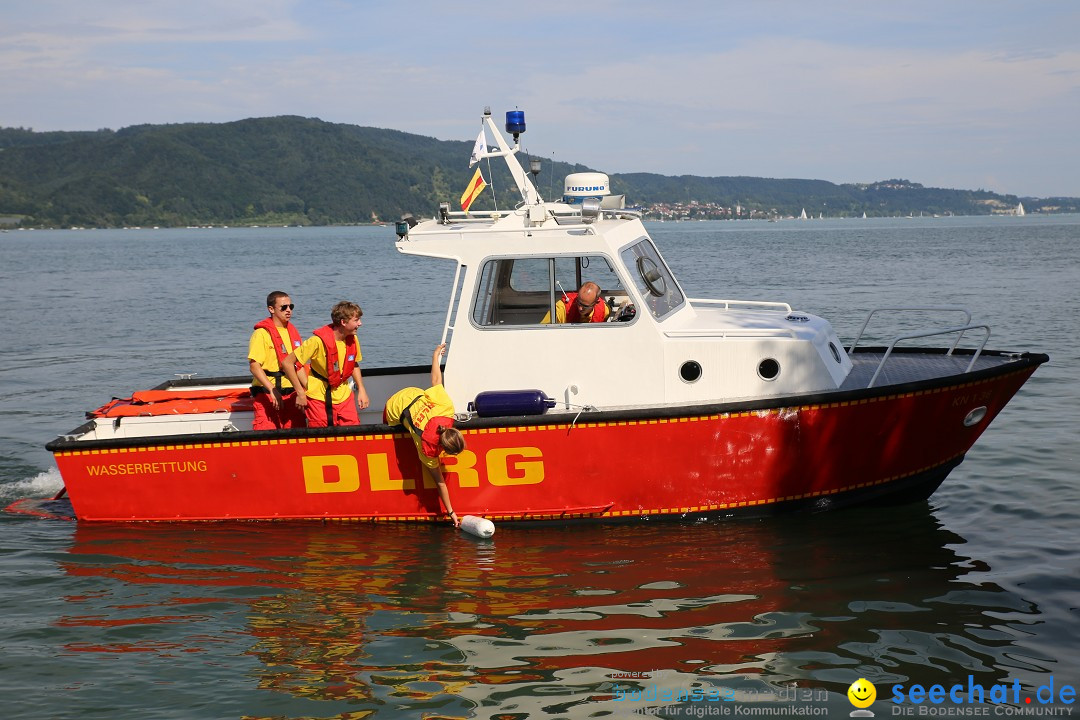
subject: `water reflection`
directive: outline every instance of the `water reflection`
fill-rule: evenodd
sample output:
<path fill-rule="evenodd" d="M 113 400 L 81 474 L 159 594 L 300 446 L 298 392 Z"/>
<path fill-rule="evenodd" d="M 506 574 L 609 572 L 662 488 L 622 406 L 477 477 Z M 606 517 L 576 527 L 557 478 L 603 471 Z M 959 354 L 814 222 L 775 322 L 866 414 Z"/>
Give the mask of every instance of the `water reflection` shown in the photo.
<path fill-rule="evenodd" d="M 1018 667 L 1040 668 L 1016 643 L 1024 618 L 1035 619 L 1038 611 L 1019 597 L 979 578 L 986 567 L 959 552 L 965 539 L 943 528 L 925 506 L 747 523 L 534 529 L 500 528 L 493 542 L 477 541 L 446 528 L 307 524 L 78 526 L 70 554 L 59 563 L 81 588 L 67 598 L 72 611 L 57 622 L 70 634 L 69 653 L 204 653 L 207 673 L 224 693 L 262 691 L 243 702 L 262 706 L 266 693 L 316 702 L 324 717 L 348 717 L 357 712 L 428 712 L 447 717 L 625 714 L 616 689 L 725 687 L 743 695 L 798 687 L 824 690 L 847 713 L 846 687 L 860 675 L 880 686 L 903 681 L 929 684 L 970 674 L 986 686 L 1003 681 Z M 239 655 L 254 661 L 246 675 L 215 676 L 213 666 L 234 665 Z"/>

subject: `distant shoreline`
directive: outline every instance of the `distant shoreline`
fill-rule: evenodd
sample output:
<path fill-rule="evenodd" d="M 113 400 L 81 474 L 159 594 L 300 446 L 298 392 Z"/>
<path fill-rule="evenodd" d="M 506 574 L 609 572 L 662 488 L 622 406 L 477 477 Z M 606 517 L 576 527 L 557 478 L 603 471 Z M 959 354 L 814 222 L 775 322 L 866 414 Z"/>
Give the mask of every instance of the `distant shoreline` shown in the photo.
<path fill-rule="evenodd" d="M 21 226 L 44 227 L 333 226 L 393 224 L 404 212 L 427 218 L 444 202 L 457 200 L 468 181 L 469 142 L 442 140 L 391 130 L 323 122 L 319 119 L 284 116 L 223 123 L 190 123 L 136 126 L 116 131 L 36 133 L 32 131 L 0 128 L 0 217 L 22 217 Z M 789 178 L 668 176 L 651 173 L 610 173 L 610 190 L 655 219 L 764 219 L 806 216 L 888 216 L 1009 214 L 1022 202 L 1028 213 L 1080 212 L 1080 198 L 1037 198 L 974 190 L 934 188 L 903 178 L 839 184 L 823 180 Z M 508 172 L 495 169 L 473 209 L 513 208 L 520 198 Z M 548 199 L 559 198 L 567 175 L 589 169 L 584 165 L 535 156 L 542 164 L 535 184 Z"/>

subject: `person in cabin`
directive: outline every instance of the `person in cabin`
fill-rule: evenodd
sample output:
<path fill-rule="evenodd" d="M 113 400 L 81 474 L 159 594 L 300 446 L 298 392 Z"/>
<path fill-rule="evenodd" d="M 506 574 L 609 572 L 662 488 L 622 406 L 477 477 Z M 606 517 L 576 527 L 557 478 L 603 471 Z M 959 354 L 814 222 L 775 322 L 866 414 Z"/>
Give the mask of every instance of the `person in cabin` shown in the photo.
<path fill-rule="evenodd" d="M 284 360 L 283 368 L 296 389 L 296 404 L 305 410 L 308 427 L 328 427 L 360 424 L 356 406 L 365 410 L 370 404 L 359 366 L 362 356 L 356 333 L 361 324 L 362 309 L 354 303 L 342 300 L 331 309 L 331 324 L 319 328 Z M 310 365 L 306 387 L 299 386 L 293 366 L 297 362 Z M 356 386 L 355 403 L 353 392 L 348 383 L 351 376 Z"/>
<path fill-rule="evenodd" d="M 577 292 L 565 293 L 563 297 L 556 302 L 555 311 L 555 323 L 560 324 L 570 323 L 575 324 L 605 322 L 608 318 L 610 309 L 600 296 L 602 289 L 594 282 L 588 281 L 583 283 Z M 549 311 L 542 320 L 540 324 L 549 324 L 551 320 L 551 315 Z"/>
<path fill-rule="evenodd" d="M 248 360 L 253 379 L 251 393 L 254 399 L 253 430 L 280 429 L 302 427 L 306 424 L 304 411 L 296 406 L 293 380 L 289 380 L 282 369 L 282 363 L 290 353 L 301 345 L 300 336 L 295 326 L 290 322 L 294 305 L 289 295 L 282 291 L 274 291 L 267 296 L 266 301 L 269 316 L 256 323 L 249 341 Z M 307 376 L 302 364 L 295 368 L 299 387 L 307 383 Z"/>
<path fill-rule="evenodd" d="M 431 369 L 431 386 L 426 390 L 416 387 L 407 387 L 393 394 L 388 400 L 384 409 L 383 420 L 387 425 L 402 425 L 409 433 L 416 447 L 424 473 L 435 482 L 441 500 L 454 526 L 459 527 L 460 521 L 452 506 L 443 473 L 441 458 L 442 454 L 457 455 L 466 448 L 465 440 L 460 431 L 453 427 L 455 410 L 451 399 L 444 388 L 440 360 L 446 346 L 444 342 L 437 346 L 433 354 Z"/>

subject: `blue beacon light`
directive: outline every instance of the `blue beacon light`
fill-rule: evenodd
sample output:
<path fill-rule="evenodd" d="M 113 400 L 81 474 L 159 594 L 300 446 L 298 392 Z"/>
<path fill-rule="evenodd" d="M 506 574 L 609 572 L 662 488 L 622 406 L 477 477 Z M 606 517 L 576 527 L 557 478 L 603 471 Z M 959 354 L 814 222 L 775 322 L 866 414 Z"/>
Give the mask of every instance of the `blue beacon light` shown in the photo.
<path fill-rule="evenodd" d="M 518 110 L 506 111 L 506 117 L 505 128 L 507 132 L 512 134 L 515 138 L 520 134 L 526 131 L 525 115 L 524 111 Z"/>

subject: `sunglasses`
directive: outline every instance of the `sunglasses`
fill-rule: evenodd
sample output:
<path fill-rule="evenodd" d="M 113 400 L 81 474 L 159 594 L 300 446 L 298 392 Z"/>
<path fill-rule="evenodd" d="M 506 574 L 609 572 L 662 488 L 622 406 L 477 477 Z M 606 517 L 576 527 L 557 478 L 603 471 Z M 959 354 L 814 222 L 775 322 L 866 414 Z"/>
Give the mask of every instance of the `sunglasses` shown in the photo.
<path fill-rule="evenodd" d="M 281 311 L 290 310 L 294 309 L 295 305 L 296 304 L 283 304 L 279 306 L 279 310 Z"/>

